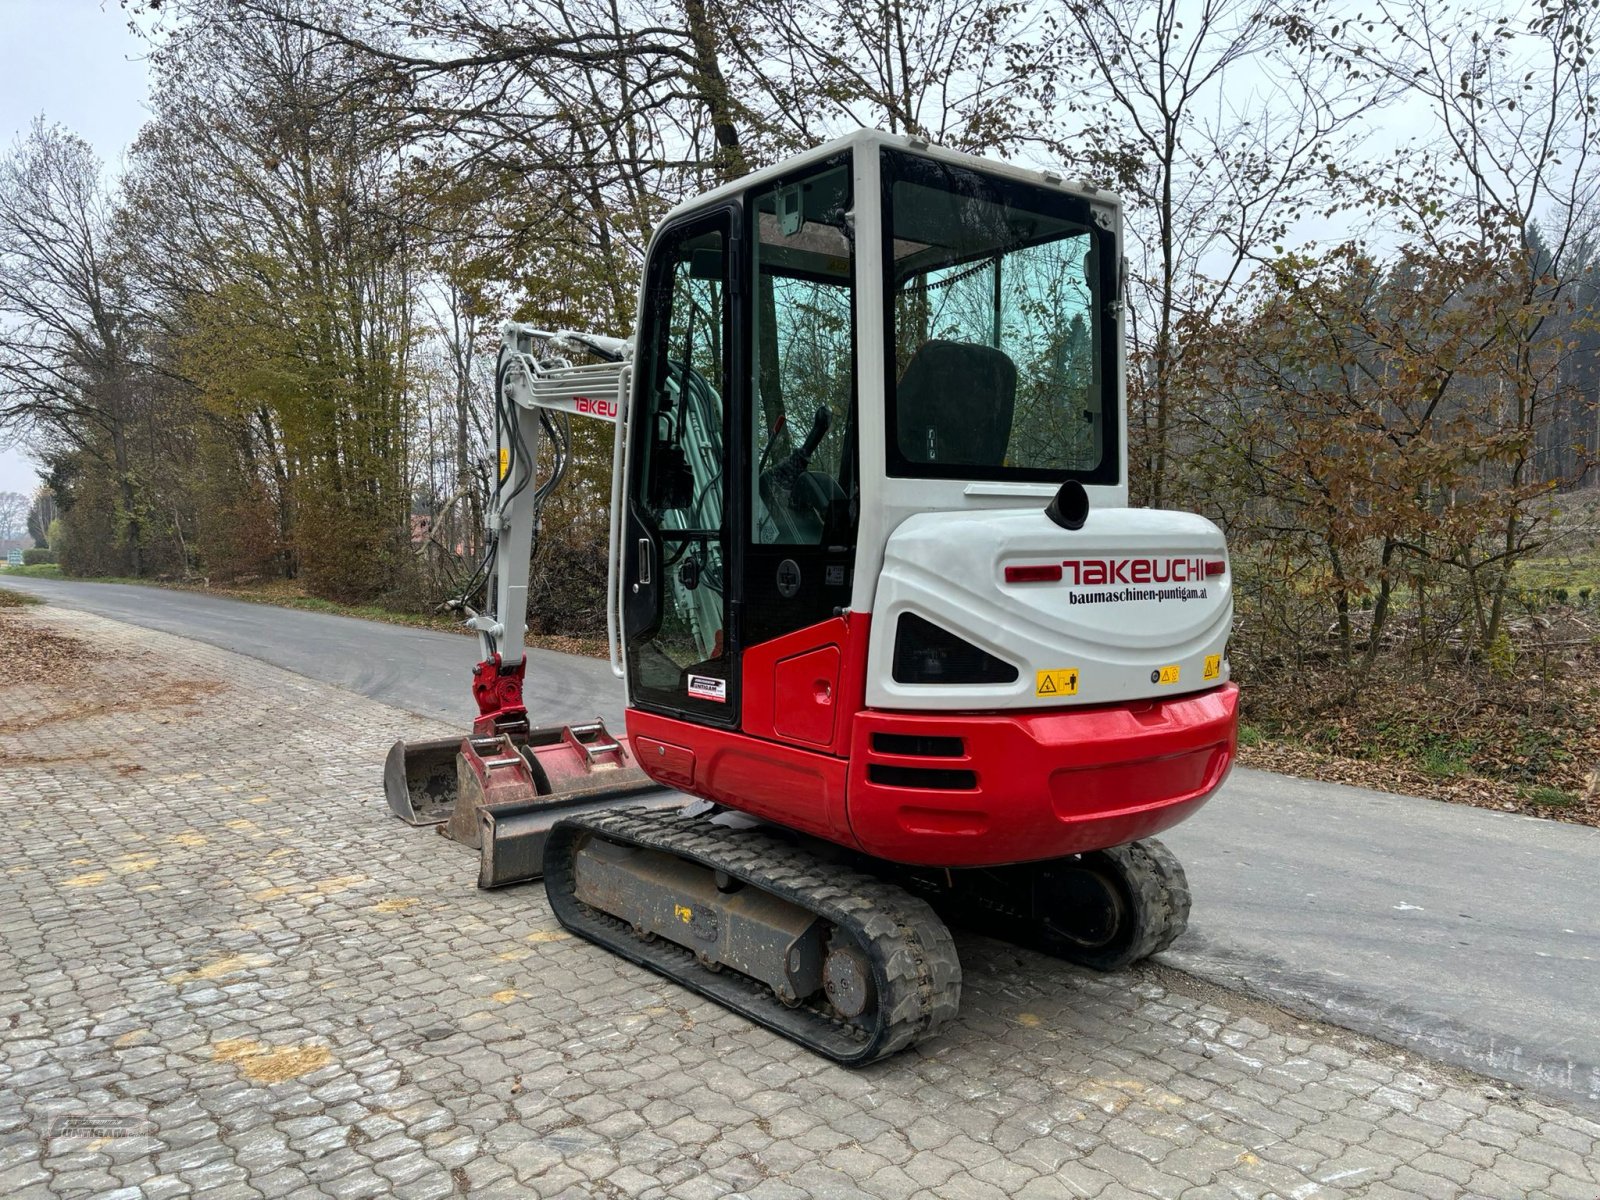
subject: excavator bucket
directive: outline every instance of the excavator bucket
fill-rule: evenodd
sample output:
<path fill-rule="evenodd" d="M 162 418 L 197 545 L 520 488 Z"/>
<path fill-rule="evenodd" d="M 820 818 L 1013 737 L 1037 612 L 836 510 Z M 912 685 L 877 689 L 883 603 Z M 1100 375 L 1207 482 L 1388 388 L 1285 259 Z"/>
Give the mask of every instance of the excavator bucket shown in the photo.
<path fill-rule="evenodd" d="M 463 744 L 460 736 L 416 742 L 396 741 L 389 751 L 385 764 L 384 781 L 387 800 L 394 814 L 412 825 L 433 825 L 448 821 L 458 791 L 456 757 Z"/>
<path fill-rule="evenodd" d="M 479 887 L 490 888 L 540 878 L 546 836 L 560 817 L 619 808 L 680 808 L 693 799 L 649 779 L 634 761 L 627 747 L 598 720 L 583 725 L 565 725 L 415 742 L 396 741 L 385 764 L 385 793 L 392 812 L 412 825 L 435 825 L 446 836 L 480 851 Z"/>

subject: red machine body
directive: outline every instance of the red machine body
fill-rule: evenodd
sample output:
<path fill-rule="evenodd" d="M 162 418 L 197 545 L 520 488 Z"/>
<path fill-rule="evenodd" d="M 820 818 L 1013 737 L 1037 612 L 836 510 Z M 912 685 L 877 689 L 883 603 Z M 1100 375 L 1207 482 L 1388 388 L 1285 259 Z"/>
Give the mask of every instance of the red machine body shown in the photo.
<path fill-rule="evenodd" d="M 1038 861 L 1122 844 L 1158 833 L 1191 815 L 1224 782 L 1237 752 L 1237 688 L 1232 682 L 1198 693 L 1117 704 L 987 713 L 889 712 L 864 707 L 865 666 L 871 614 L 852 613 L 746 649 L 743 662 L 742 729 L 720 729 L 631 708 L 626 715 L 636 761 L 652 779 L 709 800 L 899 864 L 959 868 Z"/>

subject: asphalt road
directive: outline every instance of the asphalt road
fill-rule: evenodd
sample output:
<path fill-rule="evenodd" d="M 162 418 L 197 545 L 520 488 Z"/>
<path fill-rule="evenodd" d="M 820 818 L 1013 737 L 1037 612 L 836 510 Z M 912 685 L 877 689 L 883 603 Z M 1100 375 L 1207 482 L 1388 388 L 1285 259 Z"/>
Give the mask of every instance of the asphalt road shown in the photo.
<path fill-rule="evenodd" d="M 1600 830 L 1240 769 L 1198 815 L 1163 837 L 1185 863 L 1196 901 L 1189 932 L 1165 957 L 1174 966 L 1364 1033 L 1600 1111 Z M 167 590 L 2 577 L 0 585 L 24 588 L 55 603 L 217 645 L 417 713 L 465 723 L 473 712 L 468 685 L 475 647 L 468 638 Z M 536 724 L 602 716 L 621 729 L 623 695 L 606 662 L 531 651 L 526 699 Z M 380 763 L 373 762 L 374 802 L 380 802 Z"/>

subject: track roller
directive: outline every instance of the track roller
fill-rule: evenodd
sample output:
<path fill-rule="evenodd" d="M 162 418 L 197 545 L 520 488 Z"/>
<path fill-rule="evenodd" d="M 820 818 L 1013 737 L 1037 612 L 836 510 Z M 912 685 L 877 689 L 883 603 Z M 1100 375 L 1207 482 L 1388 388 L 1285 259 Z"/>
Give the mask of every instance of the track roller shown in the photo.
<path fill-rule="evenodd" d="M 562 819 L 550 833 L 544 863 L 546 889 L 555 915 L 572 932 L 676 981 L 838 1063 L 854 1066 L 876 1061 L 936 1032 L 959 1008 L 960 966 L 949 932 L 927 903 L 896 886 L 820 859 L 789 842 L 679 814 L 631 810 Z"/>

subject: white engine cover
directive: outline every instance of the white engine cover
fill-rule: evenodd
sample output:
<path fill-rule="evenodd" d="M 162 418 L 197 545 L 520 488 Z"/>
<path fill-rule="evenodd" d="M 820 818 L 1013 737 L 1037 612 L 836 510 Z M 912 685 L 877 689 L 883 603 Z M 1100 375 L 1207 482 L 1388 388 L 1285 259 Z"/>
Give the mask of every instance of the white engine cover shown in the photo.
<path fill-rule="evenodd" d="M 985 710 L 1050 708 L 1172 696 L 1213 687 L 1230 678 L 1225 652 L 1232 621 L 1232 580 L 1223 533 L 1204 517 L 1182 512 L 1127 508 L 1093 509 L 1084 527 L 1074 532 L 1054 524 L 1041 509 L 922 513 L 903 521 L 887 539 L 872 621 L 866 692 L 867 707 L 894 710 Z M 900 683 L 892 675 L 896 630 L 902 613 L 913 613 L 1017 667 L 1017 681 L 1004 684 Z M 1062 566 L 1060 582 L 1006 582 L 1007 566 Z"/>

